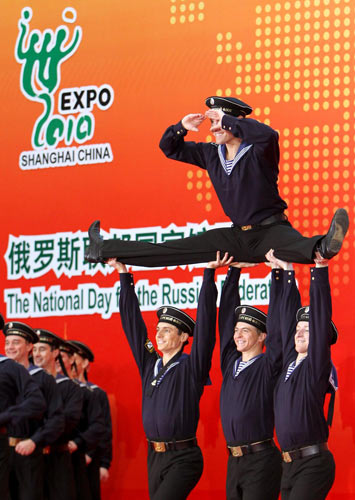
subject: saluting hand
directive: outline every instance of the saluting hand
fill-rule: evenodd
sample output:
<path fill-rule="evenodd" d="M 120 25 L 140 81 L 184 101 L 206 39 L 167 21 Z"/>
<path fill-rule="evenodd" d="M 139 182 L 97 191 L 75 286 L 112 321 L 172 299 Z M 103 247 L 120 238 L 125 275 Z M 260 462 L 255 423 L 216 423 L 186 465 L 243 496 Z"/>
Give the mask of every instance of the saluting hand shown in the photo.
<path fill-rule="evenodd" d="M 182 120 L 182 124 L 185 129 L 198 132 L 200 128 L 198 128 L 201 124 L 206 118 L 206 116 L 202 114 L 187 114 Z"/>

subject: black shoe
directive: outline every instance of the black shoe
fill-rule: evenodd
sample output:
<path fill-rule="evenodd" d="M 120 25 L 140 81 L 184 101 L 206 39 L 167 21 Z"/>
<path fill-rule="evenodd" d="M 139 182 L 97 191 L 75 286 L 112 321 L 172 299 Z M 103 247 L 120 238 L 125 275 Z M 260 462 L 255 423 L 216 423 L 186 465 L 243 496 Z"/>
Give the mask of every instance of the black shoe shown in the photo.
<path fill-rule="evenodd" d="M 348 230 L 349 224 L 349 220 L 348 215 L 346 210 L 340 207 L 335 213 L 332 220 L 328 231 L 324 238 L 320 242 L 319 247 L 319 251 L 321 255 L 324 259 L 330 259 L 337 255 L 341 248 L 343 241 Z"/>
<path fill-rule="evenodd" d="M 100 234 L 100 221 L 96 219 L 91 225 L 88 231 L 89 239 L 89 246 L 85 250 L 84 257 L 86 261 L 93 263 L 104 263 L 104 260 L 101 254 L 103 246 L 103 238 Z"/>

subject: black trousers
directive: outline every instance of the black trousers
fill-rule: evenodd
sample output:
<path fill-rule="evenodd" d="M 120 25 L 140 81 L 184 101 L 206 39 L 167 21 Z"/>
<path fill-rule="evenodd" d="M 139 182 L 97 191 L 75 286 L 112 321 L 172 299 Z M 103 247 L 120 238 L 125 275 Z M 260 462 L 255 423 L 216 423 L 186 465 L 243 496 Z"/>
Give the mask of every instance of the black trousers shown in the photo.
<path fill-rule="evenodd" d="M 37 447 L 31 455 L 27 456 L 23 456 L 16 453 L 14 447 L 10 447 L 10 494 L 11 500 L 43 500 L 44 496 L 44 473 L 43 450 L 41 447 Z"/>
<path fill-rule="evenodd" d="M 91 493 L 87 474 L 85 458 L 85 453 L 79 450 L 76 451 L 71 454 L 73 469 L 75 479 L 76 495 L 77 500 L 91 500 Z"/>
<path fill-rule="evenodd" d="M 313 263 L 314 252 L 318 242 L 324 236 L 318 235 L 310 238 L 304 237 L 286 221 L 276 223 L 264 226 L 258 226 L 246 232 L 234 227 L 215 229 L 191 237 L 179 239 L 159 244 L 140 241 L 129 241 L 117 239 L 105 240 L 103 244 L 102 257 L 106 259 L 114 256 L 120 261 L 126 264 L 149 267 L 169 266 L 207 262 L 215 260 L 217 250 L 221 251 L 222 255 L 226 252 L 233 256 L 235 261 L 244 262 L 265 262 L 265 254 L 271 249 L 275 249 L 275 256 L 288 262 L 303 263 L 308 264 Z"/>
<path fill-rule="evenodd" d="M 148 474 L 149 492 L 150 500 L 185 500 L 198 482 L 203 472 L 203 458 L 200 448 L 197 446 L 185 450 L 173 451 L 168 451 L 164 453 L 156 452 L 150 448 L 148 451 Z"/>
<path fill-rule="evenodd" d="M 229 456 L 227 468 L 227 479 L 226 484 L 227 500 L 277 500 L 279 496 L 282 470 L 282 461 L 280 451 L 275 447 L 252 454 L 239 457 Z"/>
<path fill-rule="evenodd" d="M 5 500 L 9 500 L 9 481 L 10 459 L 10 448 L 8 444 L 8 438 L 7 434 L 0 434 L 0 499 Z"/>
<path fill-rule="evenodd" d="M 75 481 L 71 457 L 69 451 L 65 451 L 61 452 L 52 452 L 48 455 L 44 455 L 44 462 L 45 478 L 44 482 L 45 500 L 76 500 Z"/>
<path fill-rule="evenodd" d="M 290 463 L 283 463 L 283 472 L 281 486 L 281 496 L 282 500 L 325 500 L 333 484 L 335 477 L 335 464 L 333 456 L 330 451 L 325 451 L 316 455 L 296 460 Z"/>
<path fill-rule="evenodd" d="M 87 465 L 87 472 L 89 484 L 91 495 L 92 500 L 101 500 L 100 476 L 100 459 L 98 456 L 94 456 L 91 461 L 89 465 Z"/>

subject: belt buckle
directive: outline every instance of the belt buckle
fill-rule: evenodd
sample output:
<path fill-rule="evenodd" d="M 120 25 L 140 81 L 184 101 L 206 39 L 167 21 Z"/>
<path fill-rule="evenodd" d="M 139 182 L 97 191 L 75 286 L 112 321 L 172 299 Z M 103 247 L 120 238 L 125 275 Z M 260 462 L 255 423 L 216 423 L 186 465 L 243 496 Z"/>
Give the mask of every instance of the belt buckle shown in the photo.
<path fill-rule="evenodd" d="M 50 446 L 45 446 L 43 449 L 43 454 L 45 455 L 50 454 Z"/>
<path fill-rule="evenodd" d="M 243 225 L 245 226 L 241 226 L 241 230 L 243 231 L 247 231 L 252 229 L 252 225 Z"/>
<path fill-rule="evenodd" d="M 282 455 L 284 462 L 288 463 L 292 462 L 292 459 L 289 453 L 290 452 L 282 452 Z"/>
<path fill-rule="evenodd" d="M 159 452 L 166 452 L 166 446 L 164 442 L 153 442 L 153 445 L 154 451 Z"/>
<path fill-rule="evenodd" d="M 243 452 L 241 446 L 231 446 L 230 449 L 233 457 L 239 457 L 243 456 Z"/>
<path fill-rule="evenodd" d="M 11 447 L 15 447 L 18 443 L 22 441 L 22 440 L 23 439 L 14 437 L 10 437 L 8 438 L 9 442 L 9 446 Z"/>

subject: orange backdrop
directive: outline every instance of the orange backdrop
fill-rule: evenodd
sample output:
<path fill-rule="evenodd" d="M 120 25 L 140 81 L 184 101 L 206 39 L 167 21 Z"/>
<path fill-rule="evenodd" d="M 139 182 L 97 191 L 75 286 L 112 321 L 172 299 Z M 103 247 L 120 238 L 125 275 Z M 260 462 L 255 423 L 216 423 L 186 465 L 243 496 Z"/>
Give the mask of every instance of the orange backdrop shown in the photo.
<path fill-rule="evenodd" d="M 254 107 L 253 117 L 271 125 L 281 133 L 280 190 L 289 205 L 289 219 L 306 236 L 325 232 L 334 210 L 343 205 L 354 219 L 354 16 L 352 0 L 243 1 L 189 0 L 121 1 L 108 0 L 63 2 L 3 0 L 1 26 L 3 48 L 0 52 L 2 111 L 0 142 L 2 168 L 0 266 L 2 293 L 0 307 L 7 320 L 16 317 L 4 295 L 16 289 L 20 298 L 34 287 L 59 286 L 61 290 L 75 290 L 80 284 L 111 288 L 118 278 L 82 263 L 82 247 L 76 274 L 62 271 L 71 268 L 67 260 L 58 275 L 49 264 L 42 274 L 26 275 L 26 254 L 31 265 L 45 268 L 45 257 L 35 262 L 32 252 L 24 253 L 18 238 L 29 236 L 84 233 L 93 219 L 101 219 L 104 230 L 179 226 L 206 221 L 210 224 L 227 222 L 205 172 L 165 159 L 157 145 L 166 126 L 176 122 L 189 112 L 205 112 L 204 98 L 210 95 L 239 96 Z M 46 314 L 34 318 L 30 311 L 24 321 L 88 343 L 97 356 L 89 377 L 108 391 L 112 408 L 114 436 L 114 458 L 109 483 L 103 486 L 103 499 L 147 499 L 146 446 L 140 415 L 140 378 L 121 328 L 118 312 L 104 320 L 100 314 Z M 335 417 L 329 440 L 337 465 L 336 480 L 329 499 L 355 499 L 355 469 L 353 463 L 355 435 L 352 336 L 355 324 L 353 290 L 354 228 L 352 223 L 341 253 L 330 265 L 334 320 L 341 335 L 333 351 L 333 361 L 338 370 L 340 389 L 336 398 Z M 80 108 L 62 115 L 57 107 L 62 89 L 100 88 L 106 84 L 115 92 L 109 107 L 102 109 L 97 105 L 83 111 L 92 127 L 90 138 L 81 142 L 60 140 L 54 150 L 109 143 L 113 156 L 105 161 L 35 169 L 19 168 L 20 153 L 43 155 L 46 147 L 35 148 L 30 141 L 36 122 L 45 109 L 43 93 L 52 98 L 51 117 L 61 123 L 78 120 Z M 198 436 L 205 458 L 205 471 L 191 499 L 223 499 L 227 457 L 218 410 L 220 378 L 217 348 L 211 374 L 213 384 L 203 394 Z M 57 27 L 67 26 L 67 43 L 73 40 L 75 28 L 80 26 L 82 36 L 73 53 L 59 63 L 63 48 L 45 52 L 43 35 L 46 29 L 54 44 Z M 169 278 L 179 284 L 202 274 L 201 268 L 168 270 L 136 270 L 136 277 L 157 285 L 160 278 Z M 22 41 L 23 59 L 16 60 L 15 49 L 20 32 L 19 21 L 30 6 L 32 13 L 27 34 Z M 309 266 L 295 266 L 304 302 L 308 300 Z M 270 270 L 261 264 L 250 272 L 252 278 L 265 278 Z M 155 313 L 149 310 L 143 313 L 149 330 L 154 331 Z M 207 124 L 202 126 L 195 139 L 211 141 Z M 33 30 L 37 30 L 40 43 L 31 50 L 27 44 Z M 31 99 L 23 90 L 24 84 L 34 93 Z M 50 86 L 50 70 L 58 87 Z M 31 77 L 21 74 L 26 69 Z M 84 124 L 80 132 L 88 132 Z"/>

